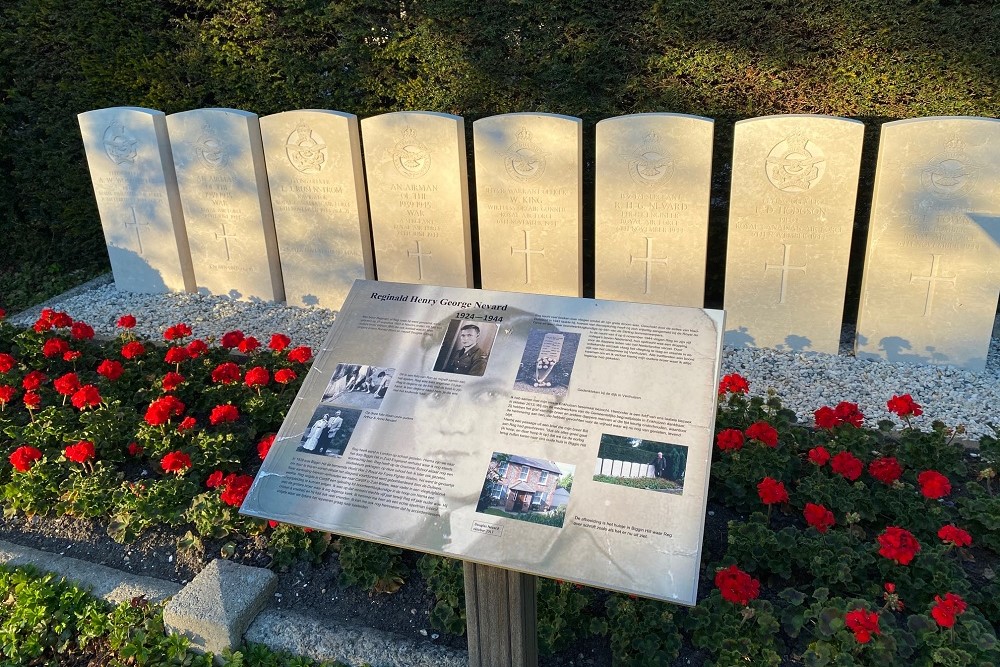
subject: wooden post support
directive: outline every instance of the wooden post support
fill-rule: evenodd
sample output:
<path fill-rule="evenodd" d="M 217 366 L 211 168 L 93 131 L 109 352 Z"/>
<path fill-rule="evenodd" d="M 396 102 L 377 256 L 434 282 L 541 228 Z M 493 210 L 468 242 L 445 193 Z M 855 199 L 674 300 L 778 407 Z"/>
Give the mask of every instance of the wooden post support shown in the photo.
<path fill-rule="evenodd" d="M 537 635 L 536 577 L 500 568 L 464 562 L 464 570 L 469 658 L 469 667 L 538 667 Z"/>

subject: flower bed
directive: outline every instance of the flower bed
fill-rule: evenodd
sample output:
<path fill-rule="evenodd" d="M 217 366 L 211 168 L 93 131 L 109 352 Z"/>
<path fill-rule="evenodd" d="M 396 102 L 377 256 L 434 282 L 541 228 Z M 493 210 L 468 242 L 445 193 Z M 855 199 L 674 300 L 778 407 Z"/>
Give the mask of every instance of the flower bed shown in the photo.
<path fill-rule="evenodd" d="M 1000 616 L 1000 589 L 994 571 L 1000 540 L 1000 502 L 992 487 L 1000 452 L 996 438 L 982 438 L 978 452 L 969 453 L 953 439 L 958 433 L 938 423 L 928 433 L 909 427 L 908 419 L 922 410 L 906 393 L 888 398 L 888 407 L 901 421 L 864 430 L 861 408 L 848 402 L 816 409 L 815 424 L 803 425 L 773 397 L 752 396 L 744 379 L 728 375 L 721 383 L 710 501 L 732 518 L 719 544 L 706 544 L 700 604 L 691 609 L 545 581 L 539 599 L 539 639 L 544 650 L 558 650 L 595 635 L 607 635 L 616 660 L 622 664 L 667 664 L 682 650 L 701 652 L 718 665 L 778 665 L 783 658 L 811 665 L 986 665 L 1000 662 L 995 626 Z M 236 533 L 262 536 L 279 567 L 298 558 L 320 559 L 330 544 L 330 536 L 241 516 L 236 512 L 311 361 L 311 351 L 276 333 L 266 345 L 235 331 L 217 341 L 201 341 L 185 323 L 166 329 L 162 347 L 132 336 L 135 318 L 123 315 L 116 340 L 98 344 L 87 324 L 47 309 L 31 329 L 16 329 L 0 321 L 0 452 L 8 463 L 0 468 L 4 513 L 109 517 L 108 532 L 118 541 L 130 541 L 154 524 L 174 527 L 183 546 Z M 405 578 L 397 549 L 341 540 L 342 580 L 389 593 Z M 464 628 L 459 569 L 444 558 L 423 557 L 419 569 L 438 600 L 432 619 L 452 633 Z"/>

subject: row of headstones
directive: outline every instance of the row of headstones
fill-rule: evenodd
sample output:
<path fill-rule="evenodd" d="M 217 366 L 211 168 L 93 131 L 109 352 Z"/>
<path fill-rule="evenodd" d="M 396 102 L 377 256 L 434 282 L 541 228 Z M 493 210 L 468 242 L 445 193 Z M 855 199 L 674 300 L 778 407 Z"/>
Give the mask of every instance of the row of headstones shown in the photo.
<path fill-rule="evenodd" d="M 390 113 L 362 120 L 334 111 L 299 110 L 263 117 L 231 109 L 200 109 L 171 115 L 140 108 L 111 108 L 80 114 L 80 123 L 117 286 L 134 291 L 191 291 L 338 308 L 354 278 L 374 278 L 372 239 L 380 280 L 471 287 L 472 255 L 464 125 L 461 117 L 425 112 Z M 1000 120 L 958 117 L 907 120 L 883 124 L 855 350 L 859 356 L 923 363 L 946 363 L 977 370 L 984 368 L 1000 286 Z M 863 134 L 862 122 L 826 116 L 776 116 L 741 121 L 735 125 L 725 295 L 728 344 L 833 353 L 838 352 Z M 596 128 L 595 296 L 601 298 L 702 307 L 704 292 L 713 128 L 711 119 L 675 114 L 639 114 L 602 120 Z M 582 285 L 582 121 L 552 114 L 506 114 L 475 121 L 473 131 L 482 288 L 578 296 Z"/>

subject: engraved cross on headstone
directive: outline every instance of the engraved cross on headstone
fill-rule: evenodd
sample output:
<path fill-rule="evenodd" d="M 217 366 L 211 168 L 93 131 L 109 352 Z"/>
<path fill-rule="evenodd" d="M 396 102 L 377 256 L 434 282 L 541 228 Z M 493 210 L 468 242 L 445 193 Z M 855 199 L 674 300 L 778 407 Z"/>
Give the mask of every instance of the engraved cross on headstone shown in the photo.
<path fill-rule="evenodd" d="M 142 226 L 149 226 L 149 222 L 138 222 L 134 206 L 130 208 L 132 218 L 132 222 L 126 221 L 122 224 L 127 228 L 132 225 L 135 229 L 135 232 L 138 249 L 138 254 L 142 256 L 143 251 L 139 227 Z"/>
<path fill-rule="evenodd" d="M 226 256 L 227 262 L 231 260 L 229 241 L 230 237 L 234 239 L 240 237 L 233 235 L 228 235 L 225 228 L 225 223 L 220 223 L 222 230 L 222 234 L 216 233 L 215 235 L 217 240 L 222 239 L 225 244 Z"/>
<path fill-rule="evenodd" d="M 927 290 L 924 307 L 923 317 L 930 317 L 937 282 L 949 283 L 955 287 L 957 275 L 946 276 L 937 274 L 940 268 L 940 262 L 942 255 L 936 254 L 932 254 L 932 264 L 929 275 L 925 276 L 915 276 L 911 271 L 910 278 L 910 284 L 917 282 L 927 282 Z"/>
<path fill-rule="evenodd" d="M 777 269 L 781 269 L 781 278 L 778 303 L 781 304 L 785 303 L 788 283 L 789 272 L 795 270 L 806 272 L 806 266 L 794 266 L 790 265 L 790 257 L 792 245 L 786 244 L 782 244 L 783 248 L 783 257 L 781 265 L 765 263 L 765 272 L 770 270 Z"/>
<path fill-rule="evenodd" d="M 638 261 L 645 263 L 645 279 L 644 294 L 649 294 L 651 286 L 651 265 L 654 263 L 661 263 L 665 265 L 668 263 L 667 258 L 653 258 L 652 253 L 653 237 L 645 237 L 646 243 L 646 257 L 636 257 L 630 253 L 630 265 Z"/>
<path fill-rule="evenodd" d="M 433 256 L 431 252 L 423 253 L 421 247 L 421 241 L 415 240 L 417 252 L 407 251 L 407 255 L 410 257 L 416 257 L 418 266 L 418 280 L 423 281 L 423 258 Z"/>
<path fill-rule="evenodd" d="M 535 250 L 531 249 L 530 244 L 530 232 L 527 230 L 522 230 L 524 235 L 524 249 L 516 249 L 511 245 L 511 254 L 519 253 L 524 255 L 525 265 L 525 284 L 530 284 L 531 280 L 531 269 L 530 254 L 539 254 L 544 256 L 545 252 L 545 249 Z"/>

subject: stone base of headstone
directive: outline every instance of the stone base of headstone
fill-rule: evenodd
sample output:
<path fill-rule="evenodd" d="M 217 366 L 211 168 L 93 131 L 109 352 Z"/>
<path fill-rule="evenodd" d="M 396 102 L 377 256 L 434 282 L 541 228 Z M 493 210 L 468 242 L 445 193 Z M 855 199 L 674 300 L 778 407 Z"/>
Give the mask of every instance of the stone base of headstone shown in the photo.
<path fill-rule="evenodd" d="M 465 562 L 464 569 L 469 659 L 469 667 L 536 667 L 538 663 L 537 636 L 536 577 L 500 568 Z"/>

